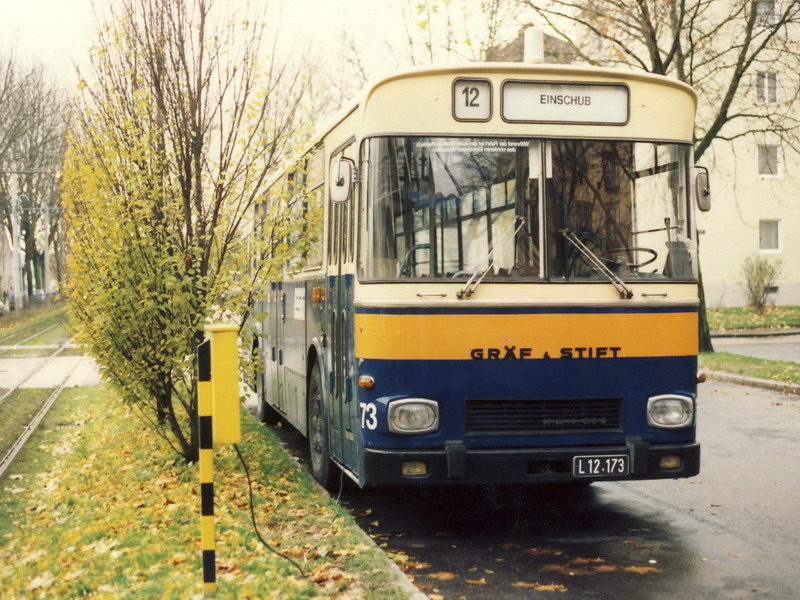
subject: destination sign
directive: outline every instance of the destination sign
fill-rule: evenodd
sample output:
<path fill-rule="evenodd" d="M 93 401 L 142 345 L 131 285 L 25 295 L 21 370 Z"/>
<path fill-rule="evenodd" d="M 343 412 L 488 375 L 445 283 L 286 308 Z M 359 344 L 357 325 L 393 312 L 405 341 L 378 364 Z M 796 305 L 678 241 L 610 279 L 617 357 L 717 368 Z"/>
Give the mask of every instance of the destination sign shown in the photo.
<path fill-rule="evenodd" d="M 590 84 L 508 81 L 502 87 L 502 116 L 506 121 L 515 122 L 556 123 L 575 123 L 621 125 L 628 121 L 629 113 L 629 91 L 627 86 L 619 84 Z"/>

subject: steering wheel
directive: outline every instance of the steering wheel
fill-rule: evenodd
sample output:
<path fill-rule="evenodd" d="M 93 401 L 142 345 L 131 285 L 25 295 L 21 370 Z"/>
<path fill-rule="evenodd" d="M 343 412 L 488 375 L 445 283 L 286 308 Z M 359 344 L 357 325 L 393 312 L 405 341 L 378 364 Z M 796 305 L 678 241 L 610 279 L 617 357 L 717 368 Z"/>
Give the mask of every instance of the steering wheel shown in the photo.
<path fill-rule="evenodd" d="M 657 259 L 657 252 L 652 249 L 644 247 L 622 247 L 618 248 L 610 249 L 604 253 L 610 255 L 617 252 L 624 252 L 629 255 L 633 252 L 638 252 L 640 251 L 648 253 L 653 256 L 643 262 L 639 263 L 622 263 L 630 268 L 639 269 L 652 263 Z M 602 260 L 611 264 L 620 264 L 616 260 L 603 256 Z"/>
<path fill-rule="evenodd" d="M 430 243 L 421 243 L 414 245 L 408 249 L 402 262 L 397 269 L 397 276 L 400 277 L 413 276 L 414 273 L 418 264 L 416 258 L 416 252 L 420 250 L 430 249 Z"/>

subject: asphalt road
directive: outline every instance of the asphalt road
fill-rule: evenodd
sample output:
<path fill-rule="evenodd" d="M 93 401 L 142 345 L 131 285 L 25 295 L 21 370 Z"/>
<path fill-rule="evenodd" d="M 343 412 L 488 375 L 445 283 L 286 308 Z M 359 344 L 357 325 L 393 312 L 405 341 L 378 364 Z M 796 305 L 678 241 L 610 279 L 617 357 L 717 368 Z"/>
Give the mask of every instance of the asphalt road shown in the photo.
<path fill-rule="evenodd" d="M 800 362 L 800 335 L 786 335 L 784 336 L 747 337 L 726 337 L 714 338 L 712 341 L 715 351 L 729 352 L 762 359 Z"/>
<path fill-rule="evenodd" d="M 697 598 L 795 598 L 800 588 L 798 545 L 800 534 L 800 398 L 721 382 L 711 382 L 701 385 L 699 404 L 699 438 L 702 443 L 701 475 L 688 480 L 595 484 L 587 488 L 535 487 L 521 491 L 489 488 L 360 490 L 346 484 L 340 498 L 375 541 L 386 549 L 424 592 L 435 599 L 527 599 L 552 590 L 560 598 L 692 599 Z"/>

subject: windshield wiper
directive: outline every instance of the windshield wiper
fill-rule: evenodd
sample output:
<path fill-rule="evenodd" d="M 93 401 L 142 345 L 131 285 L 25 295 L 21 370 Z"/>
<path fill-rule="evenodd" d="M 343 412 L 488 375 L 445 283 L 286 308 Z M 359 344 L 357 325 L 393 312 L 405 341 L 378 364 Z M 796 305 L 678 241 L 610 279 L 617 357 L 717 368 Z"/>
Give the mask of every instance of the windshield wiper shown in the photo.
<path fill-rule="evenodd" d="M 479 266 L 474 272 L 462 288 L 457 293 L 457 298 L 461 299 L 472 295 L 480 284 L 492 265 L 492 258 L 496 250 L 504 246 L 510 239 L 514 239 L 525 223 L 525 219 L 521 216 L 517 216 L 516 221 L 511 223 L 509 227 L 495 240 L 491 244 L 491 248 L 488 253 L 485 260 L 485 266 Z M 515 223 L 519 224 L 515 228 Z"/>
<path fill-rule="evenodd" d="M 560 232 L 583 256 L 593 268 L 609 280 L 619 293 L 621 298 L 629 299 L 633 297 L 633 291 L 615 274 L 606 266 L 600 258 L 596 255 L 569 229 L 561 229 Z"/>

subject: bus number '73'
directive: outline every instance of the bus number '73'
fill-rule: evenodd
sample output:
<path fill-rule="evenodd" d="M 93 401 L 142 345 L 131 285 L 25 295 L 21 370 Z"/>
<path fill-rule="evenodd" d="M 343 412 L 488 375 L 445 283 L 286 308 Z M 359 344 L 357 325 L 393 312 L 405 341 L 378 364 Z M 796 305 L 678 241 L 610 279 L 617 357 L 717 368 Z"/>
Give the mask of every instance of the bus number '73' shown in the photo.
<path fill-rule="evenodd" d="M 362 411 L 361 420 L 361 427 L 371 430 L 375 430 L 378 424 L 377 417 L 377 408 L 375 404 L 361 402 L 359 405 Z"/>

